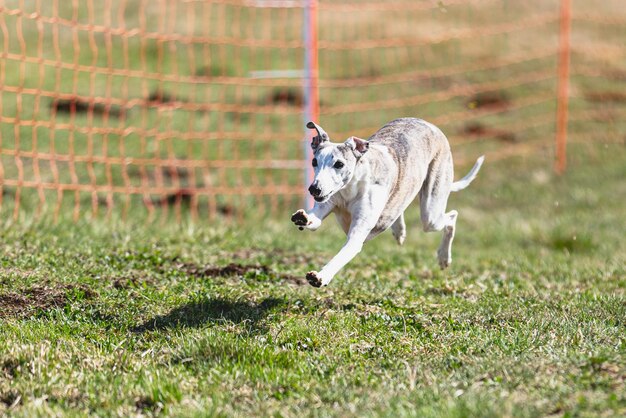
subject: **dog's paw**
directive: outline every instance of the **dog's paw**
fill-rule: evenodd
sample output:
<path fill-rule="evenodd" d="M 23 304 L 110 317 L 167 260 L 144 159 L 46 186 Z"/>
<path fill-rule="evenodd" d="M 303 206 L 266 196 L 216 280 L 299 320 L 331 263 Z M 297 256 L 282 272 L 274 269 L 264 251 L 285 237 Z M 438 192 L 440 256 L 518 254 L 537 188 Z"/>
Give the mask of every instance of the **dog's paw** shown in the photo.
<path fill-rule="evenodd" d="M 406 237 L 406 233 L 401 233 L 396 235 L 394 232 L 394 237 L 399 245 L 401 246 L 404 244 Z"/>
<path fill-rule="evenodd" d="M 438 260 L 440 268 L 443 270 L 447 268 L 451 265 L 452 261 L 452 258 L 449 253 L 438 252 Z"/>
<path fill-rule="evenodd" d="M 306 274 L 306 278 L 310 285 L 317 288 L 321 287 L 323 283 L 322 279 L 319 275 L 319 273 L 314 271 L 311 271 Z"/>
<path fill-rule="evenodd" d="M 296 226 L 300 227 L 301 230 L 306 226 L 310 225 L 310 221 L 306 213 L 303 209 L 300 209 L 292 215 L 291 220 Z"/>

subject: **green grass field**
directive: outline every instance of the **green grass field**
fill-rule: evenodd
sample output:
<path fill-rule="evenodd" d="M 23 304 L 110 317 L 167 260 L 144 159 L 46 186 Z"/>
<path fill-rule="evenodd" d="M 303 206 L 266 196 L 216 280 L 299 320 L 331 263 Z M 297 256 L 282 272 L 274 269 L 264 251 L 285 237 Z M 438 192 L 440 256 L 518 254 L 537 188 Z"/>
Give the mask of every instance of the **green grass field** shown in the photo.
<path fill-rule="evenodd" d="M 623 197 L 626 192 L 626 153 L 622 145 L 580 145 L 571 148 L 571 168 L 563 178 L 551 175 L 549 156 L 486 163 L 475 184 L 451 198 L 449 207 L 460 211 L 453 265 L 448 271 L 439 272 L 434 255 L 440 235 L 420 232 L 417 206 L 408 210 L 409 237 L 401 248 L 388 233 L 367 244 L 361 254 L 325 289 L 316 289 L 304 284 L 303 273 L 322 264 L 340 248 L 343 238 L 332 218 L 316 233 L 301 232 L 290 225 L 288 212 L 280 219 L 235 226 L 189 223 L 163 225 L 108 221 L 4 224 L 1 234 L 0 341 L 0 413 L 12 416 L 153 415 L 192 416 L 477 416 L 623 416 L 626 412 L 626 254 Z"/>

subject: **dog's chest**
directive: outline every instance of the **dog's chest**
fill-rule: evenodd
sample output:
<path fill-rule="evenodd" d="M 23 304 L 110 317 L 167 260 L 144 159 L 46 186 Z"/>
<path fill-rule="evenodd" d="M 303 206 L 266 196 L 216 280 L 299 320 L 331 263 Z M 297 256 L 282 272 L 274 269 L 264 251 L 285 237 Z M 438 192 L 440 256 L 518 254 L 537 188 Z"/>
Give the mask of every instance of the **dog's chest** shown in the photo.
<path fill-rule="evenodd" d="M 352 219 L 352 214 L 344 207 L 335 207 L 333 211 L 337 220 L 337 221 L 346 234 L 349 232 L 350 227 Z"/>

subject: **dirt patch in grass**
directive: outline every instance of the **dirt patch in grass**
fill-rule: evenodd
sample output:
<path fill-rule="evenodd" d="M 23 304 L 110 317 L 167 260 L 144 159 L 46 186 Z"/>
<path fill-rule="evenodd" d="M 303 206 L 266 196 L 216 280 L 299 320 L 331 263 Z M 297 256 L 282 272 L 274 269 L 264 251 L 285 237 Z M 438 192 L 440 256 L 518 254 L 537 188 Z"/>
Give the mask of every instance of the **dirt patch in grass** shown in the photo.
<path fill-rule="evenodd" d="M 165 104 L 169 104 L 175 102 L 180 102 L 184 101 L 177 97 L 173 94 L 165 90 L 161 89 L 152 90 L 148 97 L 145 99 L 148 106 L 157 106 Z"/>
<path fill-rule="evenodd" d="M 22 403 L 22 396 L 18 391 L 14 390 L 10 390 L 0 394 L 0 403 L 4 404 L 8 408 L 12 408 Z"/>
<path fill-rule="evenodd" d="M 517 137 L 513 132 L 505 130 L 490 127 L 480 122 L 472 121 L 474 122 L 469 122 L 459 131 L 463 136 L 471 138 L 492 138 L 500 140 L 504 142 L 517 142 Z"/>
<path fill-rule="evenodd" d="M 142 396 L 135 401 L 135 405 L 138 411 L 150 411 L 156 413 L 160 412 L 163 408 L 162 403 L 157 401 L 150 397 L 146 396 Z"/>
<path fill-rule="evenodd" d="M 585 93 L 585 99 L 590 102 L 599 103 L 626 103 L 626 93 L 619 92 L 615 91 L 595 91 Z"/>
<path fill-rule="evenodd" d="M 507 108 L 511 105 L 511 101 L 507 93 L 503 91 L 489 91 L 487 92 L 483 92 L 477 93 L 468 99 L 466 104 L 469 109 L 503 109 Z"/>
<path fill-rule="evenodd" d="M 202 277 L 202 272 L 206 276 L 223 277 L 248 275 L 256 270 L 260 274 L 268 275 L 298 285 L 309 285 L 303 276 L 279 272 L 276 270 L 290 270 L 295 266 L 303 270 L 311 270 L 327 261 L 331 254 L 315 252 L 300 253 L 285 249 L 275 248 L 271 249 L 255 247 L 249 247 L 231 251 L 220 251 L 214 260 L 234 260 L 228 266 L 208 266 L 191 265 L 192 270 L 189 274 Z"/>
<path fill-rule="evenodd" d="M 2 189 L 1 195 L 4 196 L 14 197 L 15 195 L 15 191 L 11 188 L 5 187 L 7 186 L 3 186 Z"/>
<path fill-rule="evenodd" d="M 151 201 L 146 201 L 146 205 L 150 203 L 164 206 L 173 205 L 190 205 L 195 192 L 192 188 L 180 188 L 174 192 L 165 196 L 161 198 L 151 198 Z"/>
<path fill-rule="evenodd" d="M 115 289 L 122 290 L 131 288 L 135 288 L 143 286 L 145 284 L 152 284 L 153 280 L 145 277 L 115 277 L 111 279 L 112 285 Z"/>
<path fill-rule="evenodd" d="M 293 106 L 301 106 L 303 102 L 303 98 L 302 93 L 299 89 L 291 88 L 279 88 L 270 93 L 266 100 L 268 104 L 278 105 Z"/>
<path fill-rule="evenodd" d="M 252 258 L 267 258 L 281 265 L 289 266 L 294 265 L 320 264 L 326 261 L 324 257 L 330 257 L 330 254 L 316 253 L 312 255 L 311 253 L 295 253 L 291 251 L 282 249 L 275 249 L 269 250 L 261 248 L 251 247 L 253 248 L 245 248 L 232 252 L 227 252 L 221 253 L 222 256 L 238 260 L 248 260 Z"/>
<path fill-rule="evenodd" d="M 21 368 L 26 362 L 19 360 L 15 358 L 10 358 L 5 360 L 1 363 L 0 370 L 0 376 L 11 379 L 16 377 L 21 369 Z"/>
<path fill-rule="evenodd" d="M 94 115 L 106 116 L 117 118 L 121 117 L 125 112 L 121 107 L 106 105 L 99 103 L 90 102 L 78 97 L 72 97 L 68 99 L 59 99 L 55 100 L 50 103 L 50 108 L 53 112 L 60 113 L 67 113 L 71 115 L 83 113 L 90 113 Z"/>
<path fill-rule="evenodd" d="M 603 76 L 611 80 L 618 81 L 625 81 L 626 79 L 626 71 L 618 69 L 612 69 L 607 71 L 603 71 Z"/>
<path fill-rule="evenodd" d="M 190 206 L 194 198 L 197 194 L 197 190 L 194 188 L 186 188 L 184 187 L 162 197 L 153 197 L 144 199 L 144 203 L 149 206 L 151 205 L 168 206 Z M 237 211 L 235 207 L 227 204 L 222 204 L 217 206 L 216 210 L 218 214 L 227 217 L 231 217 L 236 215 Z"/>
<path fill-rule="evenodd" d="M 300 285 L 308 284 L 303 277 L 275 272 L 268 265 L 256 264 L 246 265 L 237 263 L 233 263 L 223 266 L 204 266 L 193 263 L 177 263 L 174 268 L 196 278 L 231 277 L 246 277 L 267 276 L 277 278 L 283 281 Z"/>
<path fill-rule="evenodd" d="M 54 286 L 37 286 L 23 291 L 19 293 L 15 292 L 10 292 L 0 295 L 0 318 L 11 317 L 25 318 L 38 311 L 46 311 L 65 306 L 68 302 L 72 294 L 76 295 L 80 294 L 85 298 L 89 299 L 95 296 L 95 292 L 83 285 L 58 285 Z"/>
<path fill-rule="evenodd" d="M 155 284 L 155 280 L 149 269 L 136 268 L 132 268 L 119 275 L 113 274 L 109 275 L 100 273 L 93 273 L 89 276 L 96 281 L 105 284 L 118 290 L 124 290 L 132 288 L 141 288 L 147 286 L 151 286 Z M 171 261 L 175 261 L 176 257 L 171 260 Z"/>

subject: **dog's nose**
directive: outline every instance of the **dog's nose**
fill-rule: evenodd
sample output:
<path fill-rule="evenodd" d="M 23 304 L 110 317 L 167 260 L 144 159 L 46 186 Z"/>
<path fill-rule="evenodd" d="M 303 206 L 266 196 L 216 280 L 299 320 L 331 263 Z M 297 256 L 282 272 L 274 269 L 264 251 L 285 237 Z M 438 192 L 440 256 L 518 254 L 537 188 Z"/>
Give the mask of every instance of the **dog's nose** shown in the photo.
<path fill-rule="evenodd" d="M 312 196 L 317 197 L 321 194 L 321 189 L 314 184 L 312 184 L 308 189 L 309 191 Z"/>

